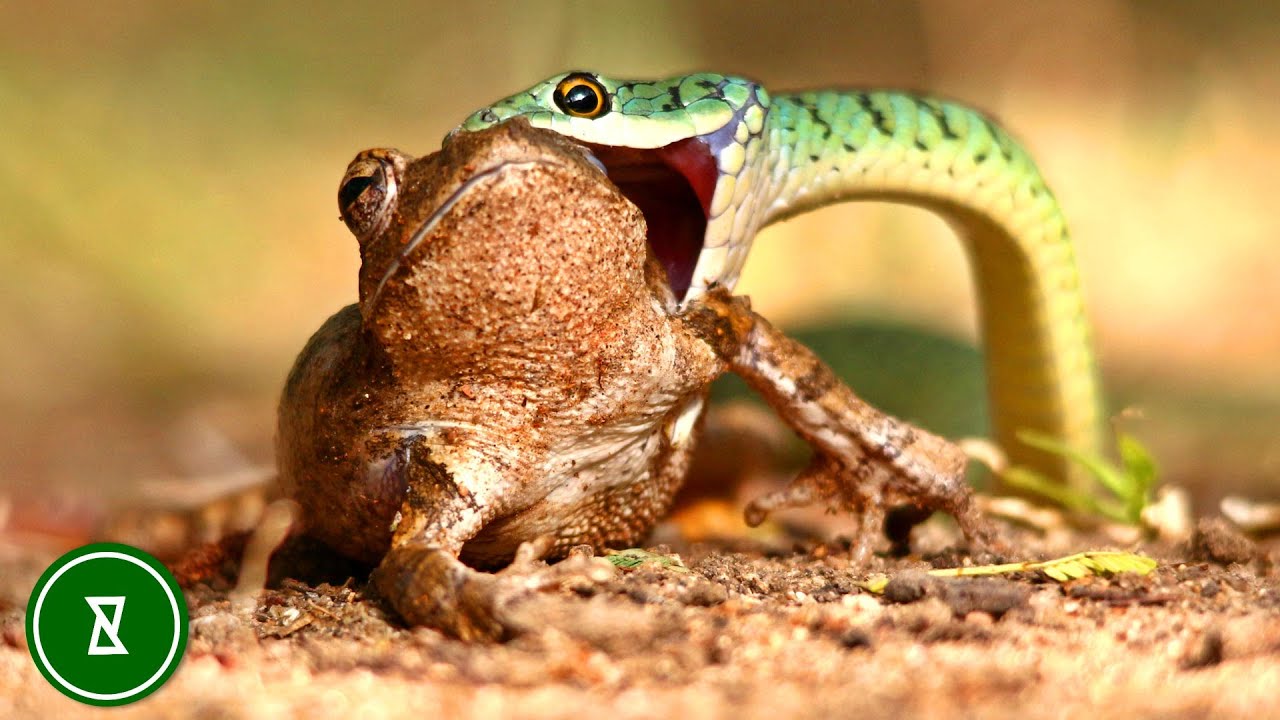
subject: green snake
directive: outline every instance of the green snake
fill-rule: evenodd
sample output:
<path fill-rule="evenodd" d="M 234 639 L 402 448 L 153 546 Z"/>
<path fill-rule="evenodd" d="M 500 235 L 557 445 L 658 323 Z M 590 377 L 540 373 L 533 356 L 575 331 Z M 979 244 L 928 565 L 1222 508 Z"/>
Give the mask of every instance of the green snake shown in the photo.
<path fill-rule="evenodd" d="M 1058 480 L 1079 480 L 1078 472 L 1064 459 L 1029 447 L 1016 438 L 1020 429 L 1038 430 L 1082 451 L 1096 452 L 1101 445 L 1101 400 L 1073 250 L 1061 208 L 1026 151 L 984 114 L 960 104 L 898 91 L 818 91 L 773 95 L 749 79 L 715 74 L 694 74 L 653 81 L 621 81 L 582 71 L 555 76 L 473 113 L 457 131 L 476 131 L 517 116 L 587 144 L 619 189 L 641 209 L 648 223 L 651 248 L 665 266 L 671 286 L 685 304 L 716 284 L 733 289 L 758 228 L 811 209 L 844 200 L 879 199 L 921 206 L 944 216 L 964 239 L 975 279 L 985 349 L 994 438 L 1014 464 L 1030 467 Z"/>

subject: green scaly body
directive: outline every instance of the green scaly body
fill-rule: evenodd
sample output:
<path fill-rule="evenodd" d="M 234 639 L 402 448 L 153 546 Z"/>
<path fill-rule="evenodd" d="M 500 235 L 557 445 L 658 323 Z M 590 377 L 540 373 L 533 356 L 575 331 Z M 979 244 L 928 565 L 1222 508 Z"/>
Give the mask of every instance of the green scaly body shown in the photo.
<path fill-rule="evenodd" d="M 990 119 L 963 105 L 895 91 L 824 91 L 770 96 L 761 86 L 741 78 L 701 73 L 651 82 L 630 82 L 579 73 L 558 75 L 473 114 L 459 129 L 476 130 L 516 116 L 598 147 L 657 149 L 693 138 L 702 141 L 716 165 L 714 189 L 703 201 L 708 224 L 684 302 L 697 297 L 714 283 L 733 288 L 758 228 L 810 209 L 845 200 L 882 199 L 926 207 L 947 219 L 964 239 L 974 273 L 985 345 L 995 438 L 1014 463 L 1029 466 L 1058 479 L 1079 479 L 1063 459 L 1029 448 L 1016 438 L 1017 430 L 1038 429 L 1086 452 L 1100 449 L 1102 407 L 1073 251 L 1061 209 L 1027 153 Z M 557 88 L 583 75 L 607 96 L 593 117 L 573 116 L 556 96 Z"/>

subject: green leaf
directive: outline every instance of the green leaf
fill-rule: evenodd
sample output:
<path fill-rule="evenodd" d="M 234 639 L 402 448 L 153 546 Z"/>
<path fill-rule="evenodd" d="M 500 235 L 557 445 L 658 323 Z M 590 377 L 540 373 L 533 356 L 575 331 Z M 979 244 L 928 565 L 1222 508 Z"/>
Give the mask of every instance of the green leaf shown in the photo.
<path fill-rule="evenodd" d="M 1058 483 L 1031 469 L 1022 467 L 1013 467 L 1006 470 L 1000 477 L 1011 486 L 1037 494 L 1071 510 L 1090 513 L 1098 511 L 1097 503 L 1093 498 L 1068 486 Z"/>
<path fill-rule="evenodd" d="M 1148 450 L 1134 437 L 1126 433 L 1117 433 L 1117 446 L 1126 474 L 1130 477 L 1134 487 L 1134 493 L 1127 500 L 1127 512 L 1135 522 L 1139 519 L 1143 508 L 1149 503 L 1157 472 L 1154 460 Z"/>
<path fill-rule="evenodd" d="M 1142 511 L 1150 502 L 1157 473 L 1154 461 L 1147 449 L 1133 436 L 1117 432 L 1116 440 L 1121 462 L 1117 465 L 1096 454 L 1078 450 L 1047 434 L 1029 430 L 1018 431 L 1018 438 L 1028 445 L 1066 458 L 1082 466 L 1096 478 L 1101 487 L 1094 492 L 1107 491 L 1113 498 L 1102 496 L 1055 482 L 1027 468 L 1014 466 L 1003 471 L 1000 476 L 1010 485 L 1041 496 L 1072 511 L 1103 516 L 1115 521 L 1135 525 L 1140 523 Z"/>
<path fill-rule="evenodd" d="M 1120 470 L 1114 467 L 1100 456 L 1078 450 L 1049 435 L 1031 430 L 1022 430 L 1017 433 L 1018 438 L 1027 445 L 1068 458 L 1086 468 L 1105 487 L 1117 497 L 1127 499 L 1133 495 L 1133 482 Z"/>
<path fill-rule="evenodd" d="M 677 572 L 686 573 L 691 572 L 677 555 L 666 555 L 650 552 L 641 548 L 630 548 L 619 551 L 613 550 L 605 550 L 605 556 L 608 561 L 618 567 L 630 569 L 645 564 L 656 565 Z"/>
<path fill-rule="evenodd" d="M 1122 432 L 1117 434 L 1117 443 L 1123 464 L 1127 472 L 1139 487 L 1149 488 L 1154 485 L 1156 474 L 1156 468 L 1154 460 L 1145 446 L 1132 435 Z"/>
<path fill-rule="evenodd" d="M 1086 514 L 1100 515 L 1121 523 L 1132 523 L 1125 506 L 1094 497 L 1080 490 L 1055 482 L 1032 470 L 1021 467 L 1014 467 L 1006 470 L 1000 477 L 1010 485 L 1037 494 L 1070 510 Z"/>

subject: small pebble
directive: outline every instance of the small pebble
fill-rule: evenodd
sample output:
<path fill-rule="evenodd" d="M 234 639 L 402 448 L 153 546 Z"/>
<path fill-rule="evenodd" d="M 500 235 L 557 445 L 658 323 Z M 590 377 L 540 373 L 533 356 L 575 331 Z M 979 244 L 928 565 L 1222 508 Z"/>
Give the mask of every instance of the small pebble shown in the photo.
<path fill-rule="evenodd" d="M 1224 644 L 1221 632 L 1216 629 L 1210 629 L 1204 633 L 1200 640 L 1182 660 L 1181 665 L 1183 669 L 1195 669 L 1213 666 L 1221 663 L 1224 658 Z"/>
<path fill-rule="evenodd" d="M 1257 555 L 1257 546 L 1223 518 L 1204 518 L 1199 521 L 1190 542 L 1189 553 L 1193 559 L 1210 561 L 1225 565 L 1233 563 L 1247 563 Z"/>
<path fill-rule="evenodd" d="M 869 634 L 864 630 L 860 628 L 851 628 L 841 633 L 838 640 L 841 645 L 847 649 L 864 648 L 869 648 L 872 644 L 872 640 Z"/>
<path fill-rule="evenodd" d="M 973 611 L 964 616 L 964 620 L 966 623 L 981 627 L 991 627 L 994 623 L 994 618 L 990 613 L 981 611 Z"/>

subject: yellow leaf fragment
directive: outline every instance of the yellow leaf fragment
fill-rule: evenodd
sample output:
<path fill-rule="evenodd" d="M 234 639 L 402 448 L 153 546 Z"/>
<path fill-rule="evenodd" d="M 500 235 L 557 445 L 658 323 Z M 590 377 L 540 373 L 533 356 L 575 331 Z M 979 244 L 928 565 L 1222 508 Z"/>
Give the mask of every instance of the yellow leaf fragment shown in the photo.
<path fill-rule="evenodd" d="M 1129 572 L 1146 575 L 1159 564 L 1153 559 L 1132 553 L 1113 551 L 1089 551 L 1041 562 L 1019 562 L 996 565 L 976 566 L 936 569 L 928 571 L 929 575 L 940 577 L 961 577 L 1005 574 L 1017 572 L 1039 571 L 1057 582 L 1065 582 L 1095 574 L 1113 574 Z M 858 585 L 864 589 L 875 594 L 881 594 L 890 580 L 887 576 L 874 573 Z"/>

